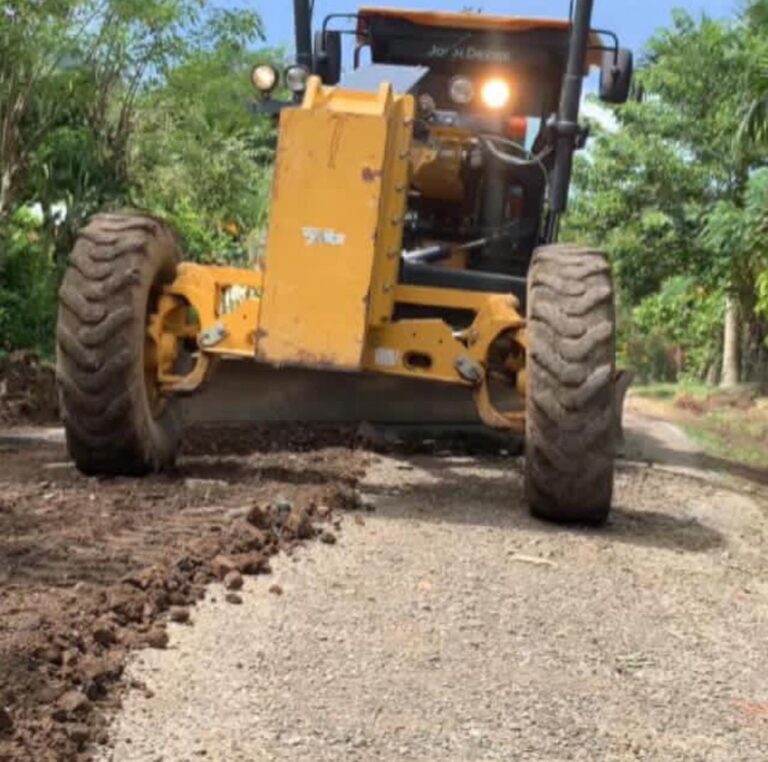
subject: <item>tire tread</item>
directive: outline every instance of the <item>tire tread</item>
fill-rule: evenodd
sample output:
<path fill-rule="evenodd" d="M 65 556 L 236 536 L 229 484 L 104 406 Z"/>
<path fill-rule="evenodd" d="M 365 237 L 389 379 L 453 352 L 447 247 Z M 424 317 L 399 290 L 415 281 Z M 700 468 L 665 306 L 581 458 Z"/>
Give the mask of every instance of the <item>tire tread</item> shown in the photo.
<path fill-rule="evenodd" d="M 526 492 L 532 513 L 541 518 L 562 522 L 602 523 L 607 517 L 612 499 L 615 444 L 615 413 L 613 403 L 613 384 L 615 373 L 615 316 L 613 283 L 610 264 L 601 252 L 570 245 L 552 245 L 540 248 L 534 255 L 529 276 L 528 311 L 529 336 L 526 457 Z"/>
<path fill-rule="evenodd" d="M 139 475 L 168 466 L 173 462 L 179 439 L 180 431 L 173 401 L 157 420 L 150 414 L 143 379 L 143 340 L 146 322 L 146 301 L 151 287 L 158 281 L 169 280 L 175 272 L 178 250 L 172 233 L 161 221 L 142 214 L 104 214 L 95 216 L 79 234 L 59 294 L 59 317 L 57 329 L 57 378 L 62 412 L 70 453 L 81 471 L 90 474 Z"/>

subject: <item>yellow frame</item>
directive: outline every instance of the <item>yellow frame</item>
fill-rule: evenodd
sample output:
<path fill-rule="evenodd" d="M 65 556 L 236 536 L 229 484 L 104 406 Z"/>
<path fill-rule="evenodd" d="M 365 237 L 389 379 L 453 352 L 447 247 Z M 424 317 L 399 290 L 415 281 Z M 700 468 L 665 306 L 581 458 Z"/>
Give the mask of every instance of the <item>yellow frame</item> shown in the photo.
<path fill-rule="evenodd" d="M 471 389 L 481 419 L 492 428 L 523 431 L 525 417 L 520 413 L 500 413 L 491 402 L 485 366 L 491 345 L 502 334 L 510 331 L 522 349 L 526 348 L 525 325 L 516 297 L 506 294 L 488 294 L 441 288 L 399 285 L 393 290 L 393 303 L 470 310 L 477 315 L 468 329 L 456 332 L 438 318 L 398 320 L 372 327 L 368 331 L 361 370 L 463 385 Z M 259 291 L 264 283 L 261 271 L 185 263 L 181 265 L 177 279 L 165 288 L 156 313 L 149 319 L 148 336 L 157 346 L 159 384 L 164 394 L 187 394 L 195 392 L 206 379 L 216 357 L 255 360 L 260 337 L 259 324 L 260 297 L 243 298 L 230 312 L 222 313 L 221 306 L 225 291 L 233 287 Z M 194 369 L 182 376 L 173 372 L 178 354 L 179 340 L 195 338 L 198 348 Z M 432 361 L 428 367 L 409 364 L 408 357 L 413 354 L 427 355 Z M 525 396 L 525 372 L 522 366 L 518 372 L 518 391 Z M 476 379 L 465 372 L 477 371 Z M 207 343 L 206 337 L 212 337 L 215 343 Z M 462 362 L 465 374 L 458 368 Z"/>
<path fill-rule="evenodd" d="M 494 428 L 522 430 L 523 415 L 497 412 L 490 399 L 487 366 L 490 348 L 503 334 L 519 344 L 522 361 L 513 370 L 520 394 L 525 394 L 525 323 L 514 295 L 397 284 L 409 175 L 413 171 L 412 128 L 414 105 L 412 96 L 395 94 L 389 84 L 383 84 L 375 94 L 324 88 L 315 76 L 309 82 L 304 104 L 282 116 L 273 198 L 273 212 L 266 255 L 257 271 L 186 263 L 179 266 L 177 278 L 165 288 L 155 313 L 150 316 L 148 362 L 157 366 L 158 385 L 163 394 L 191 394 L 207 379 L 214 359 L 223 357 L 331 370 L 368 371 L 462 385 L 473 393 L 480 418 Z M 475 317 L 468 329 L 455 330 L 440 318 L 393 319 L 398 304 L 471 311 Z M 177 368 L 180 346 L 194 339 L 196 346 L 194 368 L 182 374 Z M 326 192 L 329 187 L 344 187 L 349 197 L 344 209 Z"/>

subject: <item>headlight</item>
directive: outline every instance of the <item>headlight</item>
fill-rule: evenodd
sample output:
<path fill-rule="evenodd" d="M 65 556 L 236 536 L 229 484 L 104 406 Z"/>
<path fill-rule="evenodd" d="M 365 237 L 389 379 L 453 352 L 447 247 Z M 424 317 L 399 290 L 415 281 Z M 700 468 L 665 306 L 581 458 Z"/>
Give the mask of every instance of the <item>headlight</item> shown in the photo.
<path fill-rule="evenodd" d="M 279 74 L 277 70 L 274 66 L 267 64 L 259 64 L 254 67 L 251 73 L 251 81 L 254 87 L 261 92 L 265 93 L 269 93 L 277 86 L 279 79 Z"/>
<path fill-rule="evenodd" d="M 310 73 L 308 69 L 299 65 L 294 65 L 287 68 L 285 74 L 285 83 L 289 90 L 294 93 L 302 92 L 306 90 L 307 83 Z"/>
<path fill-rule="evenodd" d="M 460 105 L 467 105 L 474 99 L 474 86 L 472 82 L 469 78 L 462 76 L 457 76 L 452 79 L 449 86 L 450 96 L 453 102 Z"/>
<path fill-rule="evenodd" d="M 508 105 L 511 99 L 512 94 L 510 85 L 506 80 L 498 78 L 494 78 L 486 81 L 481 88 L 481 97 L 484 104 L 490 109 L 499 110 Z"/>
<path fill-rule="evenodd" d="M 425 116 L 429 116 L 433 114 L 436 108 L 436 103 L 434 98 L 429 93 L 422 93 L 418 99 L 419 112 Z"/>

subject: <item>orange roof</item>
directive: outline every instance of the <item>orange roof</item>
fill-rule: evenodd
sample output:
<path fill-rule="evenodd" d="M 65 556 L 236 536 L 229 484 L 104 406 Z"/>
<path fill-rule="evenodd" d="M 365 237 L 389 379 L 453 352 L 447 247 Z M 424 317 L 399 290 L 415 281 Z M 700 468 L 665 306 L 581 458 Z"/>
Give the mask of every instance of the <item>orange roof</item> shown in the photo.
<path fill-rule="evenodd" d="M 566 31 L 570 28 L 570 22 L 562 20 L 498 16 L 464 12 L 439 12 L 369 7 L 359 8 L 358 15 L 361 17 L 372 16 L 393 18 L 406 20 L 416 24 L 430 26 L 488 30 L 502 29 L 510 31 L 527 31 L 537 29 L 550 29 Z"/>
<path fill-rule="evenodd" d="M 571 23 L 566 20 L 487 15 L 479 13 L 455 12 L 439 12 L 369 7 L 363 7 L 358 10 L 359 23 L 368 18 L 374 17 L 400 19 L 419 25 L 436 27 L 496 31 L 524 32 L 538 30 L 570 31 Z M 601 58 L 599 50 L 590 53 L 590 63 L 599 65 Z M 599 34 L 592 33 L 591 45 L 600 46 L 604 43 Z"/>

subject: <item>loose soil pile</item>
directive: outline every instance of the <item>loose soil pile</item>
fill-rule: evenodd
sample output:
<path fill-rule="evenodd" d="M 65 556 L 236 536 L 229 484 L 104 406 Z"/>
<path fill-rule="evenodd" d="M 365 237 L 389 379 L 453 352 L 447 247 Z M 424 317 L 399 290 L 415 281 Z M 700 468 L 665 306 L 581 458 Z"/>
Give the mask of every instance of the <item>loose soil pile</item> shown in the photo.
<path fill-rule="evenodd" d="M 190 607 L 205 595 L 208 582 L 222 581 L 230 604 L 238 605 L 243 575 L 270 573 L 270 558 L 281 551 L 291 554 L 314 537 L 333 544 L 340 527 L 336 511 L 365 507 L 356 487 L 366 456 L 352 449 L 322 447 L 301 453 L 275 452 L 233 457 L 207 455 L 199 440 L 194 455 L 184 456 L 174 474 L 140 480 L 124 479 L 100 480 L 83 477 L 67 461 L 63 443 L 0 438 L 0 702 L 0 761 L 84 760 L 94 745 L 109 743 L 106 716 L 120 705 L 120 680 L 128 653 L 135 648 L 166 648 L 165 623 L 170 619 L 183 623 L 193 618 Z M 214 440 L 222 448 L 220 433 Z"/>
<path fill-rule="evenodd" d="M 58 421 L 58 403 L 54 367 L 42 361 L 33 351 L 18 351 L 0 358 L 0 424 L 9 425 L 29 423 L 44 424 Z"/>

